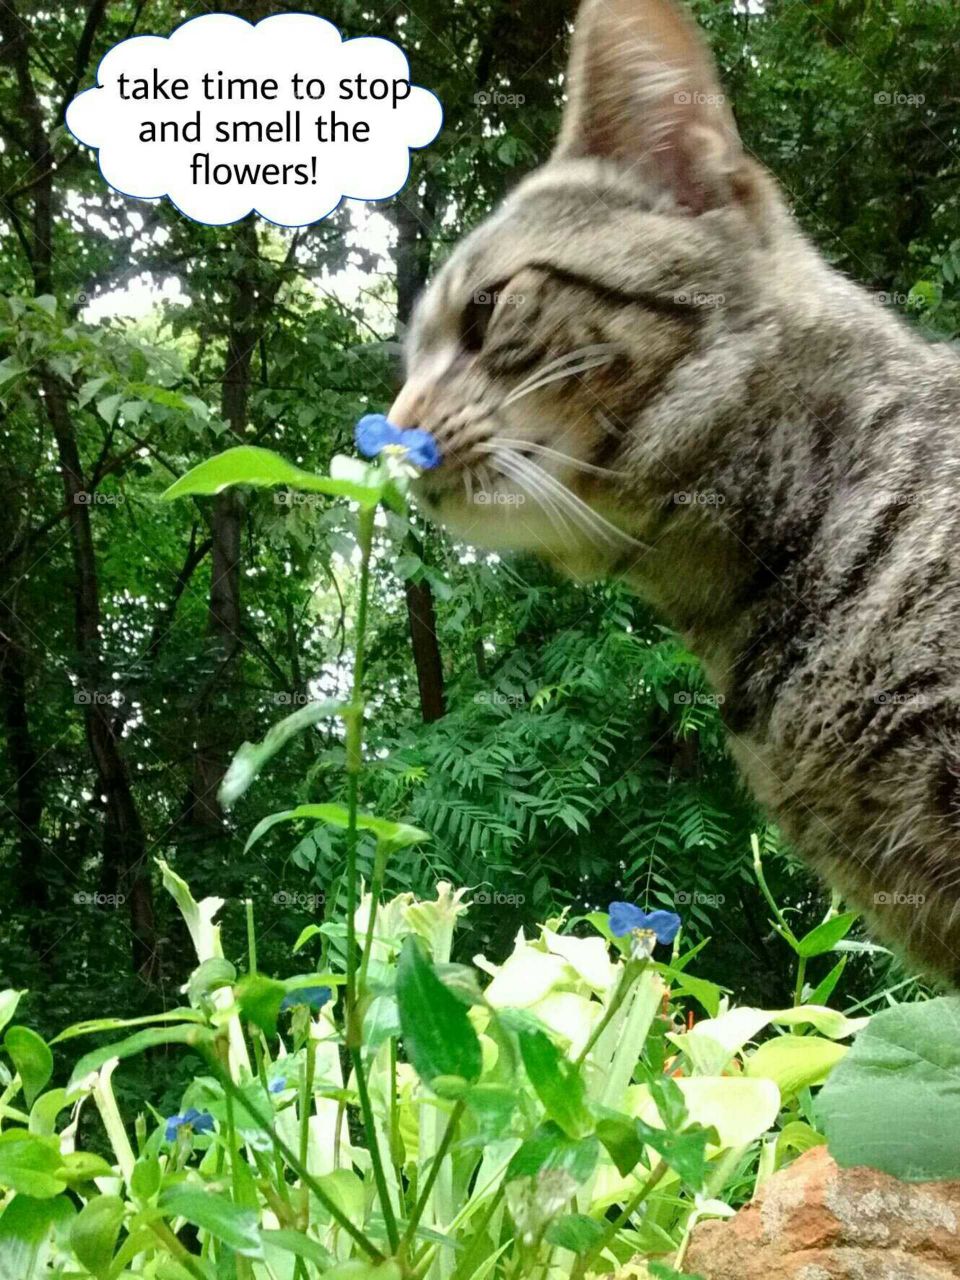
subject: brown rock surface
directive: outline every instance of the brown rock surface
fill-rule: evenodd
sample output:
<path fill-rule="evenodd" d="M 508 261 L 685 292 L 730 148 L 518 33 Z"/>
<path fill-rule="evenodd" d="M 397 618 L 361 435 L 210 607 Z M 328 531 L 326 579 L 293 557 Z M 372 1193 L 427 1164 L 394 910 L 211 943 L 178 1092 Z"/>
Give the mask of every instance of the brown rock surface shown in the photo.
<path fill-rule="evenodd" d="M 960 1275 L 960 1181 L 933 1183 L 904 1183 L 869 1168 L 840 1169 L 823 1146 L 812 1149 L 770 1179 L 753 1202 L 730 1220 L 704 1222 L 696 1228 L 683 1270 L 709 1280 L 957 1280 Z"/>

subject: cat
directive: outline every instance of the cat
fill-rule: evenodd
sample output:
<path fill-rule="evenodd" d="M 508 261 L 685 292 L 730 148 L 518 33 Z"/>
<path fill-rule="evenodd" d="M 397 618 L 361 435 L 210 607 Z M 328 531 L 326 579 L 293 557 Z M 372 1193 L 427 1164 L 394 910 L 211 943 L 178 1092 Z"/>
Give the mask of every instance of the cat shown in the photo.
<path fill-rule="evenodd" d="M 688 15 L 667 0 L 586 0 L 575 25 L 563 122 L 553 155 L 455 248 L 418 303 L 406 343 L 407 379 L 389 415 L 398 426 L 426 428 L 438 441 L 444 462 L 417 482 L 421 501 L 456 536 L 488 548 L 533 550 L 577 578 L 617 577 L 661 611 L 701 660 L 721 704 L 731 750 L 749 786 L 799 853 L 866 918 L 872 934 L 906 952 L 922 970 L 960 982 L 960 362 L 947 348 L 928 343 L 826 263 L 798 229 L 773 179 L 745 152 L 705 43 Z"/>

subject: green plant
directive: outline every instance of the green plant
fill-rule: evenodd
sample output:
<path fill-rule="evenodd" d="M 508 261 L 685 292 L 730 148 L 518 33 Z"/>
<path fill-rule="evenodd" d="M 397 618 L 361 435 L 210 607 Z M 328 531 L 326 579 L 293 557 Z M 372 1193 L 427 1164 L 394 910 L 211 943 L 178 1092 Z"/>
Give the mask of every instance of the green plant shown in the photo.
<path fill-rule="evenodd" d="M 344 872 L 319 924 L 304 929 L 293 951 L 317 954 L 315 966 L 282 981 L 260 971 L 253 907 L 248 903 L 246 972 L 226 960 L 216 919 L 222 899 L 195 900 L 182 877 L 160 860 L 163 883 L 183 918 L 196 955 L 183 1008 L 132 1019 L 104 1018 L 71 1026 L 51 1043 L 13 1020 L 21 992 L 0 995 L 6 1064 L 0 1076 L 0 1275 L 213 1280 L 362 1280 L 583 1279 L 638 1257 L 650 1276 L 677 1277 L 696 1221 L 729 1214 L 782 1163 L 821 1141 L 811 1094 L 847 1056 L 845 1041 L 866 1025 L 826 1005 L 843 971 L 839 964 L 809 993 L 805 964 L 843 945 L 853 917 L 835 912 L 798 940 L 766 885 L 757 843 L 755 868 L 778 932 L 798 957 L 795 1004 L 783 1009 L 730 1008 L 723 990 L 689 971 L 704 943 L 654 959 L 662 912 L 649 916 L 634 908 L 548 918 L 532 939 L 521 933 L 501 963 L 479 955 L 472 967 L 452 962 L 454 930 L 471 909 L 466 890 L 441 881 L 434 897 L 382 894 L 390 861 L 429 838 L 423 829 L 361 810 L 367 605 L 377 509 L 401 509 L 409 468 L 396 456 L 368 466 L 337 458 L 329 476 L 313 476 L 260 449 L 238 448 L 219 455 L 175 484 L 169 495 L 215 493 L 227 484 L 290 484 L 357 503 L 359 560 L 351 694 L 345 701 L 309 704 L 239 751 L 223 783 L 223 801 L 236 802 L 294 736 L 330 719 L 341 728 L 347 803 L 300 804 L 264 818 L 248 837 L 248 848 L 278 825 L 319 824 L 342 842 Z M 123 1119 L 113 1075 L 138 1054 L 187 1052 L 197 1067 L 175 1114 Z M 110 1039 L 77 1060 L 64 1087 L 49 1088 L 59 1047 L 91 1034 Z M 104 1156 L 75 1149 L 78 1116 L 92 1104 L 105 1134 Z M 949 1090 L 950 1072 L 942 1071 L 932 1088 Z"/>

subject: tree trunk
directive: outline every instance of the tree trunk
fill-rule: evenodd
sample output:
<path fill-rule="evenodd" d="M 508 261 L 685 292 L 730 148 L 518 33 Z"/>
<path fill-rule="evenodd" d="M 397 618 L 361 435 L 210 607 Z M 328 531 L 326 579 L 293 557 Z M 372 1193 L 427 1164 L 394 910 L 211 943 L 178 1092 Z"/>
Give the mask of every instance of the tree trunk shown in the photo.
<path fill-rule="evenodd" d="M 216 496 L 212 519 L 211 582 L 207 625 L 217 666 L 204 691 L 198 710 L 199 721 L 191 812 L 192 824 L 202 830 L 221 830 L 224 815 L 217 794 L 235 744 L 234 721 L 225 711 L 230 701 L 230 677 L 241 651 L 241 541 L 245 501 L 237 488 L 230 488 Z M 256 264 L 258 249 L 255 221 L 251 217 L 236 225 L 231 235 L 245 263 L 232 283 L 226 355 L 221 387 L 221 413 L 239 443 L 246 439 L 252 357 L 259 339 L 259 313 L 262 300 L 258 301 Z"/>
<path fill-rule="evenodd" d="M 405 584 L 408 621 L 420 697 L 421 717 L 428 724 L 445 714 L 445 704 L 442 660 L 436 630 L 436 614 L 432 587 L 425 579 L 415 582 L 408 579 Z M 416 186 L 412 184 L 406 194 L 397 198 L 393 207 L 393 217 L 397 228 L 396 277 L 398 328 L 404 329 L 409 322 L 416 296 L 426 283 L 430 260 L 430 240 L 416 206 L 418 198 Z M 433 221 L 429 198 L 424 200 L 426 221 Z M 417 554 L 422 557 L 423 549 L 418 546 Z"/>
<path fill-rule="evenodd" d="M 95 553 L 84 474 L 69 404 L 68 390 L 60 377 L 49 369 L 40 370 L 44 412 L 54 434 L 63 484 L 73 563 L 78 674 L 81 691 L 88 695 L 83 705 L 86 737 L 106 811 L 102 865 L 103 877 L 121 886 L 129 908 L 134 967 L 147 981 L 155 978 L 157 965 L 152 886 L 147 865 L 144 834 L 111 717 L 112 705 L 99 700 L 101 671 L 100 610 Z M 27 126 L 26 145 L 36 178 L 32 186 L 33 210 L 30 257 L 36 295 L 54 292 L 54 157 L 41 102 L 31 71 L 29 51 L 30 33 L 13 0 L 0 4 L 2 55 L 16 78 Z M 82 75 L 81 59 L 88 55 L 104 7 L 97 2 L 90 6 L 82 48 L 78 50 L 78 74 Z"/>
<path fill-rule="evenodd" d="M 50 940 L 44 925 L 44 912 L 49 908 L 49 888 L 43 871 L 48 851 L 40 834 L 43 811 L 43 778 L 29 723 L 26 668 L 15 616 L 10 608 L 4 605 L 0 609 L 0 699 L 10 773 L 14 779 L 14 815 L 18 824 L 16 831 L 19 855 L 18 873 L 16 879 L 18 906 L 32 917 L 28 931 L 32 950 L 40 961 L 49 952 Z"/>

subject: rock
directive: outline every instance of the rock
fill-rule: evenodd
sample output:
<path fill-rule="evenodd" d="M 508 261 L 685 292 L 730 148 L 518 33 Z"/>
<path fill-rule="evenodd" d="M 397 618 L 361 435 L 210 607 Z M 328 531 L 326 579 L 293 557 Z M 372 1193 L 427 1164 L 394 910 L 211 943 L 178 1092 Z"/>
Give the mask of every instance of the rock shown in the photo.
<path fill-rule="evenodd" d="M 683 1272 L 702 1275 L 705 1280 L 956 1280 L 960 1273 L 960 1181 L 929 1183 L 903 1183 L 886 1174 L 866 1168 L 840 1169 L 823 1145 L 810 1150 L 767 1182 L 755 1201 L 728 1220 L 703 1222 L 695 1229 Z"/>

